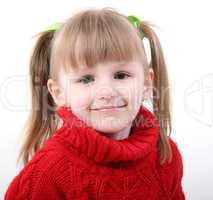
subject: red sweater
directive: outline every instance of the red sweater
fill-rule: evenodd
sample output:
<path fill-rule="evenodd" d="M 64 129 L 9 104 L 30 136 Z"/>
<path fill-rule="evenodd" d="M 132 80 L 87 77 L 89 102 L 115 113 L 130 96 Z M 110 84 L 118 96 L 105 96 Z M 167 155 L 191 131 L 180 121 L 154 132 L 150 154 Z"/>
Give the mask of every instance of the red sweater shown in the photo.
<path fill-rule="evenodd" d="M 87 125 L 76 117 L 67 107 L 60 107 L 57 111 L 58 116 L 63 120 L 63 124 L 45 144 L 33 157 L 30 161 L 11 182 L 5 194 L 5 200 L 88 200 L 118 200 L 122 199 L 131 200 L 184 200 L 185 198 L 181 183 L 183 174 L 182 157 L 175 142 L 169 138 L 173 154 L 172 162 L 159 165 L 159 153 L 157 150 L 157 142 L 159 138 L 159 127 L 153 114 L 146 108 L 142 106 L 139 111 L 136 119 L 133 124 L 129 137 L 122 140 L 113 140 L 103 135 Z"/>

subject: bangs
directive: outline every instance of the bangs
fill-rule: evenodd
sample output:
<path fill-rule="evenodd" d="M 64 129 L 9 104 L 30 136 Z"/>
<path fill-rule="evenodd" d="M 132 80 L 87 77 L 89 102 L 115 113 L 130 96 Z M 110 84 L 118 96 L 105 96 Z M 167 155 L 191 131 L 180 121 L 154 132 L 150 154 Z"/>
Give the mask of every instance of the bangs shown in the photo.
<path fill-rule="evenodd" d="M 79 69 L 83 67 L 93 68 L 97 63 L 116 62 L 129 62 L 136 59 L 141 60 L 144 56 L 142 41 L 140 37 L 140 32 L 130 23 L 126 17 L 108 8 L 104 8 L 100 10 L 89 10 L 79 13 L 68 20 L 57 35 L 52 48 L 52 60 L 51 62 L 53 66 L 62 66 L 67 73 L 71 69 Z"/>

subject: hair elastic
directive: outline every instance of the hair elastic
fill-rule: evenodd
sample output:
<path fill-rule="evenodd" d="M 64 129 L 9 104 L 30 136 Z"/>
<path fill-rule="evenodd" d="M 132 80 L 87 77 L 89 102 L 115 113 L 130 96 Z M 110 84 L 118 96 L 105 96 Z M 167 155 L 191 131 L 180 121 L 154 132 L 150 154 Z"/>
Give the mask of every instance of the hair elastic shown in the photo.
<path fill-rule="evenodd" d="M 62 24 L 63 23 L 54 23 L 44 29 L 45 32 L 54 32 L 59 30 Z"/>

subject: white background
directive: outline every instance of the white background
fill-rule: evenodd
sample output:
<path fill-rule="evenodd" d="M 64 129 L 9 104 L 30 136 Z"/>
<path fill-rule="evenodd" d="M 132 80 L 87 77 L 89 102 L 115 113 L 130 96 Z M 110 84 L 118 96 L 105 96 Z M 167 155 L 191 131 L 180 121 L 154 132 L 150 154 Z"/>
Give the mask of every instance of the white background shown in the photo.
<path fill-rule="evenodd" d="M 157 33 L 160 39 L 165 55 L 169 73 L 171 84 L 173 108 L 173 128 L 172 137 L 177 143 L 182 154 L 184 167 L 183 186 L 186 195 L 186 199 L 195 200 L 213 200 L 213 146 L 213 60 L 213 46 L 212 8 L 211 1 L 203 0 L 184 0 L 173 1 L 169 0 L 160 1 L 148 0 L 137 0 L 97 1 L 93 0 L 63 1 L 52 1 L 48 0 L 44 1 L 39 0 L 35 1 L 14 1 L 8 0 L 0 3 L 0 72 L 0 113 L 1 122 L 0 145 L 0 198 L 2 199 L 6 189 L 13 178 L 21 168 L 16 163 L 19 147 L 20 138 L 22 129 L 27 116 L 30 105 L 28 78 L 28 67 L 29 57 L 33 44 L 33 36 L 52 23 L 62 21 L 73 13 L 83 8 L 100 7 L 110 6 L 127 15 L 133 14 L 138 16 L 143 20 L 151 21 L 159 26 Z"/>

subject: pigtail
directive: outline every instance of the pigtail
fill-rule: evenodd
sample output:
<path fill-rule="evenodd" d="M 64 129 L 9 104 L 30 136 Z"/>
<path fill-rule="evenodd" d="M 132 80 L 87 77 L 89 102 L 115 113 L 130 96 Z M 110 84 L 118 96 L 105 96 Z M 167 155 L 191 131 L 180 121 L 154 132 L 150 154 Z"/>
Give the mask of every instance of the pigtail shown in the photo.
<path fill-rule="evenodd" d="M 157 36 L 151 27 L 151 24 L 147 22 L 141 22 L 140 29 L 141 33 L 145 34 L 145 37 L 148 39 L 151 51 L 151 57 L 150 66 L 153 70 L 154 74 L 153 87 L 153 111 L 158 121 L 160 128 L 160 137 L 158 143 L 158 147 L 160 152 L 161 158 L 161 163 L 163 163 L 167 160 L 171 161 L 172 157 L 172 153 L 168 138 L 168 134 L 170 137 L 172 127 L 171 120 L 171 105 L 170 98 L 169 83 L 166 65 L 161 45 Z"/>
<path fill-rule="evenodd" d="M 46 31 L 47 32 L 42 32 L 36 35 L 38 39 L 33 50 L 31 55 L 29 67 L 30 79 L 31 101 L 31 107 L 28 119 L 25 125 L 24 130 L 24 139 L 18 159 L 18 162 L 21 158 L 25 166 L 26 165 L 34 153 L 39 150 L 39 149 L 44 143 L 52 134 L 56 130 L 57 124 L 55 120 L 55 116 L 53 111 L 56 105 L 55 105 L 53 100 L 47 89 L 47 81 L 49 77 L 50 57 L 51 42 L 54 36 L 54 32 Z"/>

